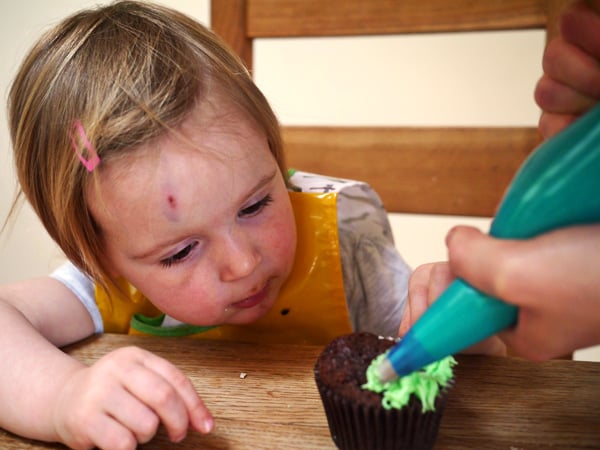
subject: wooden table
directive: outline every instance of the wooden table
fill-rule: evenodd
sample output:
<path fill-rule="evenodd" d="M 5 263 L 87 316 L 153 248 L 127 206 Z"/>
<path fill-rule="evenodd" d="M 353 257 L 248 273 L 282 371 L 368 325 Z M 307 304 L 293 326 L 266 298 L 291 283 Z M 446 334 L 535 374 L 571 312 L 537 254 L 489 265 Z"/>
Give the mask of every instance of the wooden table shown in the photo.
<path fill-rule="evenodd" d="M 312 346 L 255 345 L 170 338 L 132 337 L 106 334 L 68 348 L 68 353 L 89 364 L 113 349 L 128 345 L 140 346 L 170 360 L 189 376 L 216 419 L 216 428 L 209 436 L 191 432 L 185 441 L 177 446 L 171 445 L 162 429 L 151 443 L 139 447 L 145 449 L 183 448 L 191 449 L 336 449 L 329 434 L 325 417 L 313 379 L 313 366 L 321 348 Z M 600 363 L 558 360 L 541 363 L 534 363 L 517 359 L 474 356 L 458 356 L 456 384 L 449 398 L 435 449 L 494 449 L 515 450 L 538 449 L 600 449 Z M 0 449 L 23 449 L 65 448 L 59 445 L 35 442 L 20 438 L 0 430 Z"/>

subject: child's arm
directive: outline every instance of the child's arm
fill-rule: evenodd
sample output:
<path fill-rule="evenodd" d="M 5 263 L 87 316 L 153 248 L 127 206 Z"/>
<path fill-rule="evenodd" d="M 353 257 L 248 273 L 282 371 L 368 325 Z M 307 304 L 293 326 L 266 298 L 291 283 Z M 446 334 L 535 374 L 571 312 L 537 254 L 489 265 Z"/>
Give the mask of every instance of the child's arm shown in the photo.
<path fill-rule="evenodd" d="M 161 421 L 173 440 L 183 439 L 189 426 L 203 432 L 208 432 L 212 427 L 212 418 L 195 391 L 189 379 L 167 361 L 141 349 L 130 347 L 117 350 L 106 355 L 91 367 L 86 366 L 60 351 L 57 347 L 85 338 L 95 331 L 89 314 L 74 294 L 59 281 L 49 278 L 42 278 L 0 287 L 0 397 L 2 404 L 0 411 L 0 427 L 30 438 L 51 441 L 60 441 L 74 448 L 135 448 L 137 443 L 149 440 L 155 433 Z"/>

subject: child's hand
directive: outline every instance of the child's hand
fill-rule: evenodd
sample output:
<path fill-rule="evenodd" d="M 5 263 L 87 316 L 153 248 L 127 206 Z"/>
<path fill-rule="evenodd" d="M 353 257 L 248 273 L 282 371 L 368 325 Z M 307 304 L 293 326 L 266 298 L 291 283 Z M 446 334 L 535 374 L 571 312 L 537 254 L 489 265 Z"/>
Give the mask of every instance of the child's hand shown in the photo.
<path fill-rule="evenodd" d="M 95 447 L 117 449 L 135 449 L 138 443 L 148 442 L 155 434 L 161 421 L 171 440 L 177 442 L 183 440 L 189 427 L 204 433 L 210 432 L 213 426 L 213 419 L 188 378 L 169 362 L 147 351 L 134 347 L 127 347 L 111 352 L 96 362 L 93 366 L 83 368 L 74 373 L 65 383 L 54 412 L 54 425 L 60 440 L 72 448 L 85 449 Z"/>
<path fill-rule="evenodd" d="M 416 268 L 409 281 L 408 299 L 405 311 L 400 324 L 399 332 L 399 336 L 403 336 L 408 332 L 410 328 L 442 293 L 450 283 L 454 280 L 455 276 L 451 273 L 449 264 L 445 262 L 423 264 Z M 493 336 L 463 351 L 463 353 L 483 354 L 492 355 L 506 355 L 506 347 L 498 337 Z"/>

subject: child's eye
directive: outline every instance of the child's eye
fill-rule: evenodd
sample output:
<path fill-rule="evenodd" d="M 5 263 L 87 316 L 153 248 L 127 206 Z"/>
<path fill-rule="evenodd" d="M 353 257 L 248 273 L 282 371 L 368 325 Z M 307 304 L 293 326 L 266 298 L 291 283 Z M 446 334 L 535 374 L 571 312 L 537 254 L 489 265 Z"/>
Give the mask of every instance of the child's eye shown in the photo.
<path fill-rule="evenodd" d="M 238 217 L 244 217 L 253 216 L 257 214 L 273 201 L 273 199 L 270 194 L 253 204 L 248 207 L 243 209 L 239 212 Z"/>
<path fill-rule="evenodd" d="M 174 264 L 180 263 L 186 259 L 191 252 L 198 244 L 198 242 L 194 242 L 189 244 L 181 250 L 175 254 L 162 260 L 161 259 L 161 264 L 165 267 L 170 267 Z"/>

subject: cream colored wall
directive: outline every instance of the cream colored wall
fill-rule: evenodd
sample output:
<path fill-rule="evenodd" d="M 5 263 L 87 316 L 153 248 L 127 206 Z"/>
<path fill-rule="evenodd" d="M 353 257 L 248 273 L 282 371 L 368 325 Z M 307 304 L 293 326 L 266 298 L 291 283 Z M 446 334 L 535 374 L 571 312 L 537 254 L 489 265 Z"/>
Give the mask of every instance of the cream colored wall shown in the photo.
<path fill-rule="evenodd" d="M 534 86 L 541 73 L 541 56 L 545 39 L 541 31 L 467 33 L 457 36 L 444 34 L 389 37 L 311 39 L 263 40 L 257 44 L 255 52 L 255 79 L 270 101 L 283 124 L 426 125 L 480 125 L 485 126 L 536 125 L 539 113 L 532 96 Z M 29 0 L 25 2 L 0 2 L 0 86 L 4 103 L 10 82 L 25 51 L 42 30 L 68 13 L 80 8 L 104 2 L 89 0 Z M 61 253 L 52 243 L 29 208 L 24 207 L 10 232 L 0 237 L 0 283 L 46 274 L 63 260 Z M 445 259 L 444 235 L 455 223 L 469 223 L 487 231 L 490 220 L 478 218 L 391 215 L 397 246 L 412 267 L 425 262 Z M 0 111 L 0 217 L 4 219 L 9 209 L 15 185 L 5 111 L 3 106 Z M 162 3 L 186 12 L 204 23 L 209 23 L 209 0 L 163 0 Z"/>

